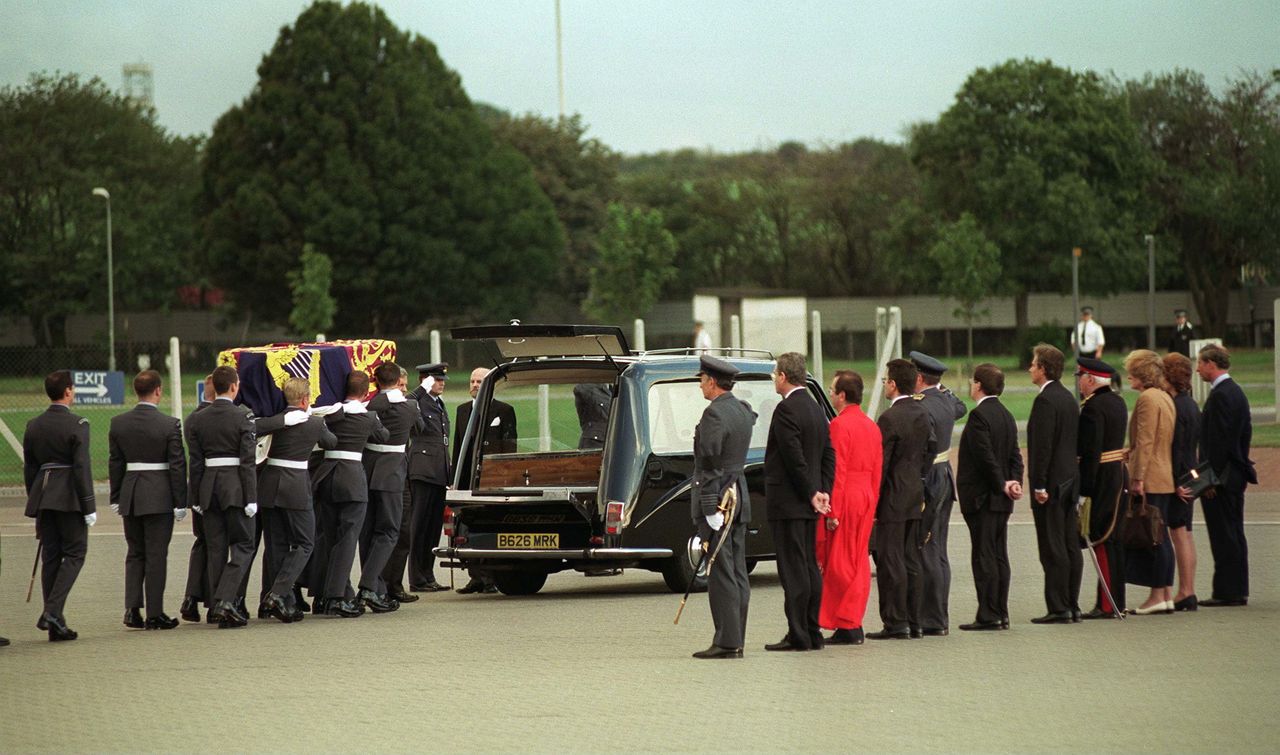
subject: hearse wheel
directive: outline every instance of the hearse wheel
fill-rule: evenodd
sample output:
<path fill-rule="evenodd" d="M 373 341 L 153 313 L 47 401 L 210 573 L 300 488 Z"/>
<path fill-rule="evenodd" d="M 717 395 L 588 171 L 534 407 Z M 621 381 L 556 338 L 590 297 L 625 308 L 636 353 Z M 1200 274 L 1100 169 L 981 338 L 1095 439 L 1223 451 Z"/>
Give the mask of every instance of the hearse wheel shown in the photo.
<path fill-rule="evenodd" d="M 701 592 L 707 589 L 705 565 L 702 570 L 695 574 L 695 567 L 701 557 L 700 546 L 694 545 L 694 538 L 692 535 L 687 542 L 686 547 L 664 562 L 662 572 L 665 583 L 672 592 L 683 593 L 692 586 L 691 592 Z"/>
<path fill-rule="evenodd" d="M 543 572 L 496 572 L 493 576 L 495 585 L 500 592 L 506 595 L 515 596 L 536 594 L 545 584 L 548 575 Z"/>

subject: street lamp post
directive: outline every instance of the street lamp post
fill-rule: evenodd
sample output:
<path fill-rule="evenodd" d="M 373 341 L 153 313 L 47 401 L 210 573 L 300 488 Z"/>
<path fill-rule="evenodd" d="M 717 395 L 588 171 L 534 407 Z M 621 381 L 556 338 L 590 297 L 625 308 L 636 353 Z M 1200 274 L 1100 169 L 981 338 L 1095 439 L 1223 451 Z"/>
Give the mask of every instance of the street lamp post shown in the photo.
<path fill-rule="evenodd" d="M 1155 328 L 1155 283 L 1154 236 L 1148 233 L 1145 237 L 1148 254 L 1148 348 L 1153 351 L 1156 349 Z"/>
<path fill-rule="evenodd" d="M 112 224 L 110 194 L 106 188 L 96 186 L 92 191 L 93 196 L 102 197 L 106 202 L 107 234 L 106 238 L 108 275 L 107 276 L 108 298 L 108 332 L 109 342 L 108 371 L 116 371 L 114 305 L 113 276 L 112 232 Z"/>

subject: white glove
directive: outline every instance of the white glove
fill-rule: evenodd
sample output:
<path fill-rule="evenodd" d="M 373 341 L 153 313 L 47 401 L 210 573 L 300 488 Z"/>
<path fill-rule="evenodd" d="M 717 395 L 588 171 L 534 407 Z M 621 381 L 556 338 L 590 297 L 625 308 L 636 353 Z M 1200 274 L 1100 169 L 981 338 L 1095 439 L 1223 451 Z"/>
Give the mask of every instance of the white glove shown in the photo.
<path fill-rule="evenodd" d="M 250 503 L 245 507 L 244 512 L 246 516 L 251 518 L 257 514 L 258 508 L 257 503 Z"/>
<path fill-rule="evenodd" d="M 424 391 L 429 393 L 434 385 L 435 379 L 433 376 L 429 375 L 424 377 L 420 384 Z"/>
<path fill-rule="evenodd" d="M 187 508 L 174 508 L 173 511 L 176 522 L 180 522 L 184 520 L 187 514 Z"/>
<path fill-rule="evenodd" d="M 705 516 L 707 522 L 713 531 L 718 531 L 723 527 L 725 520 L 724 514 L 718 511 L 714 514 Z"/>
<path fill-rule="evenodd" d="M 109 504 L 111 509 L 115 514 L 119 515 L 120 513 L 119 508 L 119 504 L 114 502 Z"/>
<path fill-rule="evenodd" d="M 94 526 L 97 520 L 97 516 L 96 511 L 95 513 L 91 513 L 84 516 L 84 520 L 86 525 L 90 527 Z"/>
<path fill-rule="evenodd" d="M 306 411 L 300 410 L 293 410 L 286 413 L 284 419 L 284 423 L 286 427 L 290 427 L 305 423 L 308 419 L 308 415 Z"/>
<path fill-rule="evenodd" d="M 197 505 L 191 507 L 192 509 L 196 514 L 203 515 L 202 507 Z"/>

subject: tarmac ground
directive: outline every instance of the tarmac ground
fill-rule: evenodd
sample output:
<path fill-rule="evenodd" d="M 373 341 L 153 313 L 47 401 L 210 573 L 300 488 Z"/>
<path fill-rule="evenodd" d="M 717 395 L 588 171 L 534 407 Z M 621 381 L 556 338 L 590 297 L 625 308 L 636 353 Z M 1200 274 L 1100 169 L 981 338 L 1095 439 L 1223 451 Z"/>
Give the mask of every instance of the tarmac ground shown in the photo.
<path fill-rule="evenodd" d="M 238 631 L 185 623 L 173 631 L 126 630 L 121 624 L 125 546 L 119 519 L 104 507 L 66 613 L 80 640 L 53 644 L 34 628 L 40 598 L 23 603 L 36 543 L 18 502 L 0 499 L 0 633 L 14 642 L 0 651 L 0 752 L 372 751 L 521 752 L 653 751 L 1276 752 L 1280 651 L 1275 635 L 1280 593 L 1273 557 L 1280 548 L 1280 492 L 1264 489 L 1246 499 L 1253 583 L 1248 607 L 1039 627 L 1027 620 L 1044 612 L 1031 516 L 1022 505 L 1012 520 L 1009 542 L 1013 575 L 1011 632 L 957 632 L 975 613 L 967 531 L 957 511 L 951 525 L 951 636 L 792 653 L 766 653 L 762 647 L 785 634 L 781 588 L 771 562 L 755 571 L 745 659 L 738 661 L 694 661 L 688 655 L 709 645 L 711 624 L 704 594 L 692 596 L 679 626 L 671 624 L 680 597 L 668 592 L 657 574 L 630 570 L 616 578 L 554 574 L 541 593 L 531 597 L 428 595 L 394 613 L 347 620 L 310 616 L 299 625 L 256 620 Z M 188 522 L 178 525 L 170 552 L 167 612 L 176 616 L 192 539 Z M 1202 521 L 1196 521 L 1198 595 L 1209 597 L 1213 565 Z M 874 589 L 865 627 L 880 629 Z M 1129 587 L 1131 607 L 1145 599 L 1145 588 Z M 1086 558 L 1086 611 L 1094 573 Z"/>

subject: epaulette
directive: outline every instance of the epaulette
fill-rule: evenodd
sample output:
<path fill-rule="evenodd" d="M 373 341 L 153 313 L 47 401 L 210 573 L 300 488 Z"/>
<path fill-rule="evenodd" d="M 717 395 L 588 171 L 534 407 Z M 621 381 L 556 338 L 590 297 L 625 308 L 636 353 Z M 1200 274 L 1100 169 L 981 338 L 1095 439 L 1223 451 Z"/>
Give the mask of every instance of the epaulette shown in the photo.
<path fill-rule="evenodd" d="M 88 419 L 84 417 L 82 417 L 78 420 L 78 424 L 88 424 Z"/>

